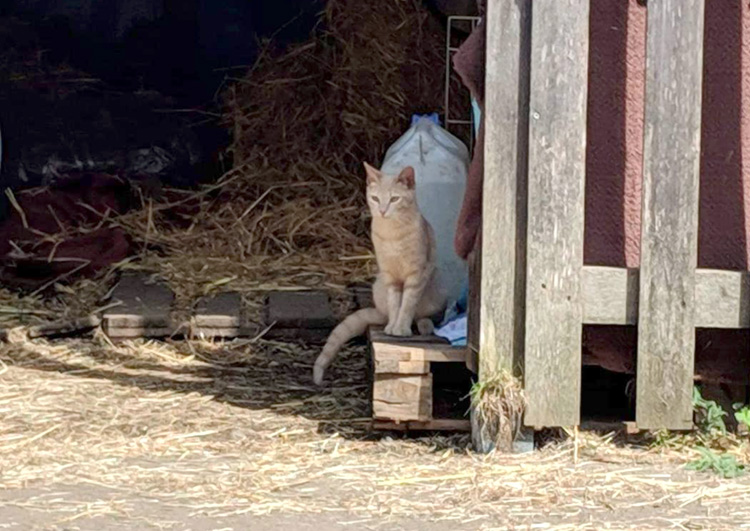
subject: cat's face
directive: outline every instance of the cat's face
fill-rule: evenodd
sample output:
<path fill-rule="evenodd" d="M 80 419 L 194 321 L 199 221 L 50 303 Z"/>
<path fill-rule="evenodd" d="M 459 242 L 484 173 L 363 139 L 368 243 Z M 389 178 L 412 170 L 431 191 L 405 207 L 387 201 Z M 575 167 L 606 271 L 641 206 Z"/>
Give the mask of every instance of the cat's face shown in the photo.
<path fill-rule="evenodd" d="M 406 167 L 396 176 L 385 174 L 364 162 L 367 176 L 367 201 L 373 217 L 394 218 L 407 211 L 413 211 L 416 207 L 415 174 L 413 167 Z"/>

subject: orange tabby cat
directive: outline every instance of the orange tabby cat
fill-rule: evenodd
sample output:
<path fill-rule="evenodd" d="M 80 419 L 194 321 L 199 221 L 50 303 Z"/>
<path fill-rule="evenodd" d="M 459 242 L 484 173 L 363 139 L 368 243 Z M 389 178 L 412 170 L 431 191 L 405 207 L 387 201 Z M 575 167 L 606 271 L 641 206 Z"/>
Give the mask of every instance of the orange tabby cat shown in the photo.
<path fill-rule="evenodd" d="M 445 310 L 446 296 L 440 285 L 435 260 L 435 240 L 433 229 L 420 213 L 416 200 L 415 173 L 413 167 L 406 167 L 396 176 L 385 174 L 364 162 L 367 178 L 367 200 L 372 216 L 371 231 L 379 272 L 373 287 L 373 298 L 376 308 L 365 308 L 351 314 L 333 330 L 314 365 L 314 380 L 317 385 L 322 385 L 325 371 L 343 345 L 351 339 L 365 332 L 369 325 L 385 325 L 385 332 L 390 335 L 404 337 L 412 335 L 412 324 L 416 318 L 420 334 L 430 334 L 434 330 L 430 318 Z"/>

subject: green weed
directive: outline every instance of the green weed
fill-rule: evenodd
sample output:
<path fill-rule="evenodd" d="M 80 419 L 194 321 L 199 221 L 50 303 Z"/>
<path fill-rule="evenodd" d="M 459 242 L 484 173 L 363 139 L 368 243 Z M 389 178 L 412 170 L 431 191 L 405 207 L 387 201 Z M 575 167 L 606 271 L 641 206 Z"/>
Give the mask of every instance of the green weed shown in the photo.
<path fill-rule="evenodd" d="M 750 406 L 739 404 L 734 404 L 735 411 L 734 416 L 738 423 L 744 426 L 750 431 Z"/>
<path fill-rule="evenodd" d="M 720 405 L 714 401 L 704 399 L 701 394 L 698 388 L 694 386 L 693 391 L 693 405 L 696 416 L 696 423 L 701 430 L 709 435 L 718 432 L 725 436 L 727 432 L 724 418 L 727 414 Z"/>
<path fill-rule="evenodd" d="M 687 465 L 686 468 L 698 471 L 711 471 L 726 479 L 735 478 L 744 474 L 744 465 L 738 463 L 734 456 L 726 454 L 718 454 L 707 448 L 698 446 L 697 450 L 701 453 L 701 457 Z"/>

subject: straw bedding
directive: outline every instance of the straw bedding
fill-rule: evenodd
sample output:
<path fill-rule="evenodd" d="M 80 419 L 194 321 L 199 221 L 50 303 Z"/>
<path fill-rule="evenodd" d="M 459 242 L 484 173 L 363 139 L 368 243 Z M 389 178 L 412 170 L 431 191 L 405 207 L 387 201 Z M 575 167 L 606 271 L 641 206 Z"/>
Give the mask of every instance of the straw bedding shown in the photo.
<path fill-rule="evenodd" d="M 481 456 L 467 452 L 467 436 L 446 436 L 396 439 L 367 432 L 368 401 L 364 350 L 348 349 L 334 369 L 333 386 L 324 392 L 309 388 L 307 369 L 316 352 L 299 346 L 261 341 L 222 344 L 134 342 L 112 347 L 102 338 L 92 342 L 19 342 L 0 352 L 0 486 L 16 506 L 68 521 L 108 515 L 133 523 L 138 514 L 136 499 L 147 499 L 163 508 L 147 521 L 149 526 L 166 526 L 176 509 L 188 523 L 201 515 L 215 518 L 242 515 L 326 513 L 361 529 L 409 518 L 452 521 L 457 529 L 580 529 L 735 528 L 750 521 L 750 484 L 747 479 L 721 481 L 710 475 L 684 471 L 681 465 L 697 454 L 694 450 L 647 449 L 641 445 L 622 446 L 615 437 L 581 433 L 577 441 L 565 439 L 529 456 Z M 77 485 L 93 489 L 87 496 L 66 496 L 58 493 Z M 747 446 L 734 444 L 732 452 L 747 458 Z"/>

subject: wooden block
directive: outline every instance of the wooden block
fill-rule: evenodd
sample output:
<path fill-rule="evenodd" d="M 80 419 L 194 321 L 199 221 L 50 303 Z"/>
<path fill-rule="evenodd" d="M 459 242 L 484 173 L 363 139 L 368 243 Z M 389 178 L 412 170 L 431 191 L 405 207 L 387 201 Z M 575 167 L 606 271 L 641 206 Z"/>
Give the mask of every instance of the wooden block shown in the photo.
<path fill-rule="evenodd" d="M 377 419 L 384 419 L 392 421 L 402 421 L 415 420 L 426 421 L 432 418 L 432 374 L 408 376 L 396 374 L 376 374 L 373 386 L 373 416 Z"/>
<path fill-rule="evenodd" d="M 631 435 L 637 434 L 639 431 L 634 421 L 605 421 L 587 420 L 581 422 L 580 430 L 585 431 L 593 431 L 605 433 L 613 432 Z"/>
<path fill-rule="evenodd" d="M 278 291 L 269 293 L 266 303 L 266 321 L 268 325 L 275 323 L 274 328 L 285 329 L 329 329 L 336 325 L 336 320 L 333 314 L 328 296 L 325 292 L 317 291 L 298 292 Z"/>
<path fill-rule="evenodd" d="M 585 324 L 636 324 L 638 313 L 639 277 L 637 269 L 595 266 L 585 266 L 583 272 L 582 286 L 584 302 L 583 318 Z"/>
<path fill-rule="evenodd" d="M 380 360 L 419 361 L 426 362 L 465 362 L 467 355 L 467 347 L 458 347 L 437 345 L 429 346 L 421 346 L 414 344 L 405 344 L 385 343 L 373 341 L 372 346 L 375 359 Z"/>
<path fill-rule="evenodd" d="M 375 358 L 374 362 L 375 373 L 386 373 L 409 374 L 426 374 L 430 372 L 430 363 L 425 361 L 403 361 L 392 359 L 381 359 Z"/>
<path fill-rule="evenodd" d="M 696 299 L 696 276 L 698 245 L 701 109 L 703 60 L 704 0 L 660 0 L 648 3 L 647 54 L 643 181 L 643 202 L 638 333 L 636 423 L 643 429 L 691 429 L 693 424 L 692 394 L 694 370 Z"/>
<path fill-rule="evenodd" d="M 129 337 L 150 336 L 155 333 L 159 335 L 169 335 L 173 327 L 171 317 L 172 304 L 174 299 L 174 294 L 164 283 L 152 281 L 148 274 L 126 274 L 121 278 L 112 293 L 111 300 L 120 304 L 105 311 L 103 317 L 103 324 L 105 332 L 110 335 L 117 335 L 121 337 Z"/>
<path fill-rule="evenodd" d="M 698 269 L 696 273 L 696 310 L 695 323 L 697 327 L 710 328 L 750 328 L 750 274 L 746 271 L 729 271 Z"/>
<path fill-rule="evenodd" d="M 198 300 L 194 316 L 194 323 L 197 327 L 230 329 L 239 329 L 242 324 L 242 302 L 240 294 L 235 292 L 229 292 L 210 297 L 204 297 Z"/>
<path fill-rule="evenodd" d="M 373 429 L 388 431 L 445 431 L 468 432 L 471 428 L 469 420 L 457 419 L 435 419 L 426 421 L 416 421 L 396 422 L 376 420 L 373 421 Z"/>
<path fill-rule="evenodd" d="M 747 295 L 750 291 L 750 273 L 743 271 L 697 269 L 695 275 L 695 327 L 702 328 L 740 329 L 750 327 L 750 299 Z M 595 266 L 584 266 L 583 272 L 584 324 L 636 325 L 638 322 L 639 300 L 639 270 L 635 269 Z"/>
<path fill-rule="evenodd" d="M 190 335 L 197 338 L 220 338 L 227 339 L 245 336 L 242 333 L 240 328 L 229 328 L 203 327 L 191 326 Z"/>
<path fill-rule="evenodd" d="M 174 331 L 174 328 L 147 328 L 134 327 L 130 328 L 109 328 L 106 330 L 107 336 L 113 339 L 121 339 L 150 338 L 159 338 L 171 336 Z"/>
<path fill-rule="evenodd" d="M 239 337 L 245 332 L 242 328 L 243 321 L 242 300 L 240 294 L 235 292 L 229 292 L 202 298 L 197 302 L 194 315 L 191 322 L 191 335 L 196 337 L 219 338 L 226 338 Z"/>
<path fill-rule="evenodd" d="M 583 264 L 584 210 L 589 39 L 589 0 L 534 0 L 532 16 L 529 144 L 525 354 L 525 385 L 528 402 L 524 423 L 531 426 L 572 426 L 579 423 L 581 387 L 582 307 L 581 272 Z"/>

